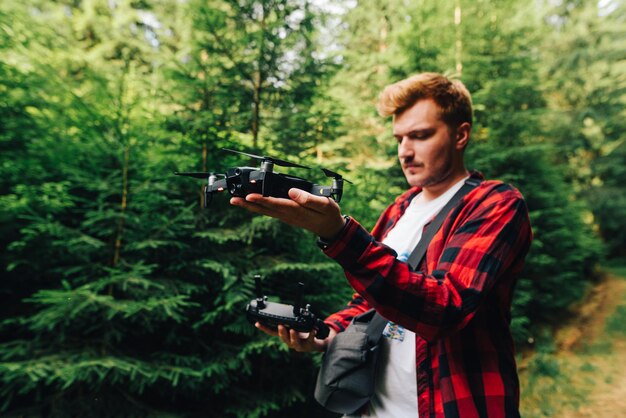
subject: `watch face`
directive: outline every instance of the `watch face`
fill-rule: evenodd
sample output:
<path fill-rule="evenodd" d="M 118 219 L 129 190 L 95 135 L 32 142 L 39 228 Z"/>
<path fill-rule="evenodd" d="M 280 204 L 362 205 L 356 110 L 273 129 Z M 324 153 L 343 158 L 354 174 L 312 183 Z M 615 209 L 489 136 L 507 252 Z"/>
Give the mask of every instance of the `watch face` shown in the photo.
<path fill-rule="evenodd" d="M 316 243 L 319 248 L 323 250 L 327 249 L 329 247 L 329 243 L 328 243 L 320 238 L 318 236 Z"/>
<path fill-rule="evenodd" d="M 344 225 L 342 229 L 333 239 L 329 240 L 325 240 L 319 236 L 316 242 L 319 248 L 323 250 L 325 250 L 337 240 L 342 234 L 346 229 L 351 219 L 349 215 L 343 215 L 344 221 Z"/>

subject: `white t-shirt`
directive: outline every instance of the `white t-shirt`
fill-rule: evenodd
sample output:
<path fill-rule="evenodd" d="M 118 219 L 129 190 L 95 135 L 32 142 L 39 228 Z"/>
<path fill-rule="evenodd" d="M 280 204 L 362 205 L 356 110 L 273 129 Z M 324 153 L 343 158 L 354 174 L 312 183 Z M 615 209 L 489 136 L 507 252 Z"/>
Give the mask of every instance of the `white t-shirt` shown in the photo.
<path fill-rule="evenodd" d="M 415 333 L 389 321 L 383 333 L 379 362 L 384 365 L 377 371 L 375 393 L 370 403 L 369 414 L 363 414 L 361 418 L 391 418 L 418 417 L 415 353 Z M 424 202 L 421 193 L 412 200 L 405 212 L 394 227 L 387 235 L 382 242 L 395 250 L 398 254 L 397 259 L 406 262 L 421 238 L 423 229 L 426 223 L 436 216 L 437 214 L 464 184 L 467 177 L 454 185 L 446 192 L 432 201 Z"/>

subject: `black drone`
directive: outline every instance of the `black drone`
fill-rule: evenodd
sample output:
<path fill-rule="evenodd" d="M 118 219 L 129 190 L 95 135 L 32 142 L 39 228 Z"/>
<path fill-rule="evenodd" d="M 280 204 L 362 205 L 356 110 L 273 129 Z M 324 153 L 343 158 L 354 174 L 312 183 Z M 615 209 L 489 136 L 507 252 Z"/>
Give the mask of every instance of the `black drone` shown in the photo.
<path fill-rule="evenodd" d="M 204 207 L 208 207 L 212 199 L 213 194 L 228 191 L 232 196 L 243 197 L 251 193 L 259 193 L 266 197 L 288 198 L 288 189 L 297 188 L 315 195 L 333 198 L 336 202 L 340 202 L 343 192 L 343 184 L 346 180 L 339 174 L 324 168 L 321 169 L 327 177 L 332 177 L 332 185 L 328 186 L 315 184 L 300 177 L 274 172 L 274 165 L 286 167 L 311 168 L 276 158 L 265 156 L 261 156 L 224 148 L 224 151 L 245 155 L 249 157 L 261 160 L 260 168 L 248 167 L 237 167 L 227 169 L 225 174 L 202 172 L 176 172 L 175 175 L 187 176 L 197 178 L 207 178 L 208 182 L 204 189 Z"/>

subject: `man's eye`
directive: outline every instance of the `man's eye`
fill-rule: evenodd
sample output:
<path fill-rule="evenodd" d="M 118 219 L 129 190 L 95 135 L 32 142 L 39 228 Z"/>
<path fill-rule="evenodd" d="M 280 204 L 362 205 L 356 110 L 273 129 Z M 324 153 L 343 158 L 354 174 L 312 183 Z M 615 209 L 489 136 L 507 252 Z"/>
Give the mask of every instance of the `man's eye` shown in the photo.
<path fill-rule="evenodd" d="M 414 132 L 409 135 L 410 138 L 416 140 L 426 140 L 430 138 L 433 134 L 433 132 L 431 131 L 427 131 L 423 132 Z"/>

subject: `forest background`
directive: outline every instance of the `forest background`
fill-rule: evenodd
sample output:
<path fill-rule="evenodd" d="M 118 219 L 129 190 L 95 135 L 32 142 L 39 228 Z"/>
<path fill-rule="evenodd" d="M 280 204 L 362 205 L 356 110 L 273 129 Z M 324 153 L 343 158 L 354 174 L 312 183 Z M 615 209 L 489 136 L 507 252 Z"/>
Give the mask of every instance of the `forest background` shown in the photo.
<path fill-rule="evenodd" d="M 291 304 L 298 280 L 305 283 L 307 300 L 317 312 L 328 314 L 341 307 L 351 294 L 340 268 L 320 254 L 311 235 L 228 206 L 226 196 L 216 197 L 207 211 L 201 207 L 203 181 L 174 176 L 175 171 L 219 171 L 253 162 L 219 149 L 232 148 L 340 171 L 354 184 L 346 187 L 342 208 L 370 229 L 383 208 L 407 186 L 396 162 L 396 148 L 389 121 L 378 116 L 373 105 L 382 86 L 419 71 L 438 71 L 460 78 L 474 95 L 476 125 L 467 155 L 470 167 L 519 187 L 527 199 L 536 238 L 515 294 L 512 326 L 520 353 L 551 337 L 550 329 L 601 275 L 603 259 L 626 257 L 626 69 L 625 6 L 622 0 L 362 0 L 4 0 L 0 4 L 0 411 L 2 417 L 132 416 L 177 417 L 327 417 L 311 397 L 320 356 L 295 354 L 248 325 L 243 314 L 247 301 L 254 297 L 253 274 L 263 274 L 267 293 Z M 289 169 L 290 173 L 327 183 L 320 170 L 303 171 Z"/>

